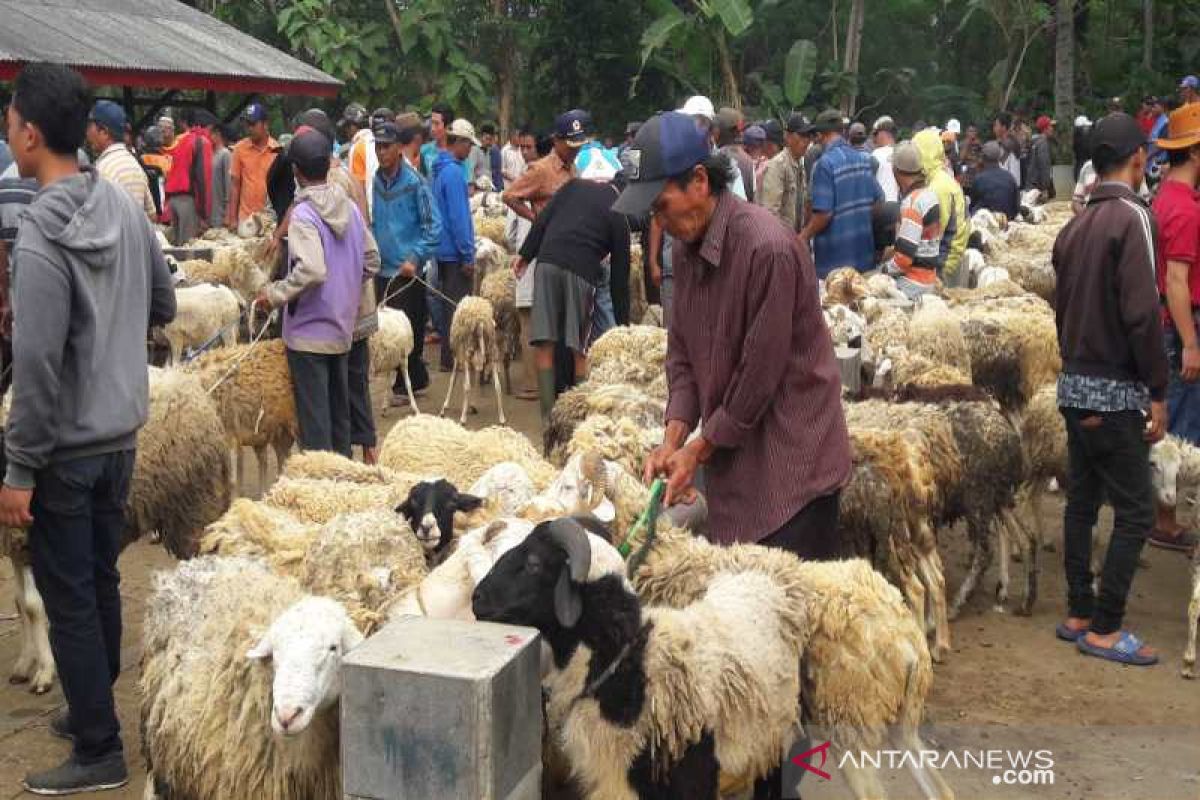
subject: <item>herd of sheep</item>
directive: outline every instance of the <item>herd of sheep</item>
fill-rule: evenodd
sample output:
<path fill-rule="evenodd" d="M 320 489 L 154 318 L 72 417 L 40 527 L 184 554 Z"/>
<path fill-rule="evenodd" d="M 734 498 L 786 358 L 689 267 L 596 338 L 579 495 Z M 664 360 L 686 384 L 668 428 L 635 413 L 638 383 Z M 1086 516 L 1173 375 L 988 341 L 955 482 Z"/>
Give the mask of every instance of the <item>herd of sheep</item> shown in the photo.
<path fill-rule="evenodd" d="M 836 271 L 821 286 L 826 318 L 839 355 L 853 354 L 857 374 L 843 400 L 853 448 L 853 475 L 843 491 L 841 527 L 856 560 L 815 564 L 750 544 L 719 548 L 692 534 L 704 528 L 703 510 L 665 512 L 652 541 L 640 527 L 629 543 L 640 556 L 632 569 L 614 545 L 629 536 L 651 497 L 638 477 L 645 454 L 662 440 L 667 333 L 654 325 L 619 326 L 594 343 L 588 380 L 559 397 L 539 448 L 503 424 L 476 430 L 416 410 L 391 427 L 373 467 L 326 453 L 293 453 L 297 418 L 283 349 L 246 312 L 266 276 L 257 254 L 262 241 L 213 234 L 213 260 L 182 262 L 178 320 L 165 330 L 172 365 L 151 371 L 150 419 L 142 432 L 130 498 L 128 539 L 156 535 L 181 564 L 156 576 L 145 614 L 140 690 L 147 799 L 341 797 L 337 707 L 341 657 L 391 618 L 412 614 L 444 619 L 503 618 L 512 595 L 544 612 L 523 620 L 544 632 L 546 708 L 545 781 L 572 777 L 593 797 L 631 797 L 647 781 L 744 795 L 778 766 L 780 750 L 802 730 L 822 730 L 839 750 L 928 750 L 918 733 L 936 662 L 950 655 L 951 623 L 999 553 L 996 604 L 1008 605 L 1010 564 L 1019 553 L 1026 579 L 1015 612 L 1029 613 L 1036 599 L 1042 535 L 1035 506 L 1049 481 L 1065 479 L 1065 430 L 1054 403 L 1057 353 L 1048 252 L 1064 213 L 1047 207 L 1038 226 L 979 216 L 982 249 L 969 259 L 977 289 L 944 291 L 912 307 L 886 279 Z M 451 342 L 468 391 L 471 374 L 488 375 L 496 386 L 521 347 L 501 219 L 479 215 L 479 301 L 459 305 Z M 23 642 L 12 678 L 45 693 L 55 680 L 44 617 L 19 531 L 0 531 L 0 553 L 13 559 Z M 1200 450 L 1170 437 L 1153 450 L 1156 491 L 1186 525 L 1200 524 Z M 395 374 L 413 347 L 413 330 L 401 312 L 386 309 L 371 344 L 373 372 Z M 547 595 L 533 586 L 522 596 L 525 558 L 560 565 L 559 585 Z M 970 568 L 952 593 L 942 555 L 962 531 L 971 553 Z M 886 796 L 876 769 L 849 766 L 844 777 L 859 799 Z M 949 800 L 954 793 L 919 757 L 910 771 L 924 797 Z M 236 498 L 242 480 L 242 448 L 257 452 L 261 498 Z M 1184 674 L 1194 678 L 1200 571 L 1197 561 Z M 654 321 L 642 292 L 634 292 L 636 320 Z M 268 483 L 267 450 L 276 455 L 278 477 Z"/>

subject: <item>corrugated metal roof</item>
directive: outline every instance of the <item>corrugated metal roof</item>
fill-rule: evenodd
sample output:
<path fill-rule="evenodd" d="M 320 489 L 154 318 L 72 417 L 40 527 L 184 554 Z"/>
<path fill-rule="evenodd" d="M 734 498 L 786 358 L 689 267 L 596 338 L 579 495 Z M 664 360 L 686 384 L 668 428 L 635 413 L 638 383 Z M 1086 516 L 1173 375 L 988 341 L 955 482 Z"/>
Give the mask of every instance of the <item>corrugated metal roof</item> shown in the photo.
<path fill-rule="evenodd" d="M 200 11 L 173 0 L 0 0 L 0 63 L 43 61 L 116 72 L 173 73 L 290 84 L 340 86 L 340 81 Z M 169 74 L 162 85 L 169 88 Z"/>

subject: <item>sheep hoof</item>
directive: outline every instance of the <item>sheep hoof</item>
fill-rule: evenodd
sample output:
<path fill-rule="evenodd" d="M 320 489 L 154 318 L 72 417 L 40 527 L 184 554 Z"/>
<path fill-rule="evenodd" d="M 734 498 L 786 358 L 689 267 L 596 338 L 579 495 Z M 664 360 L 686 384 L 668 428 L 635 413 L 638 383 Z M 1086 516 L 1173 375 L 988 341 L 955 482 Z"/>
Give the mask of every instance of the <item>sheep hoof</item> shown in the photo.
<path fill-rule="evenodd" d="M 1185 662 L 1181 671 L 1181 675 L 1184 679 L 1193 680 L 1197 678 L 1197 674 L 1194 662 Z"/>
<path fill-rule="evenodd" d="M 53 678 L 40 678 L 33 681 L 29 691 L 36 695 L 43 695 L 48 693 L 53 687 Z"/>
<path fill-rule="evenodd" d="M 930 649 L 930 655 L 934 663 L 940 664 L 945 663 L 950 651 L 949 647 L 945 645 L 933 645 Z"/>
<path fill-rule="evenodd" d="M 1054 542 L 1045 542 L 1042 546 L 1043 552 L 1052 553 L 1056 552 L 1057 548 Z"/>
<path fill-rule="evenodd" d="M 995 613 L 1004 614 L 1008 613 L 1008 610 L 1004 602 L 998 602 L 993 606 L 993 610 Z"/>
<path fill-rule="evenodd" d="M 15 671 L 8 677 L 8 682 L 12 685 L 18 685 L 28 683 L 30 682 L 30 676 L 19 671 Z"/>

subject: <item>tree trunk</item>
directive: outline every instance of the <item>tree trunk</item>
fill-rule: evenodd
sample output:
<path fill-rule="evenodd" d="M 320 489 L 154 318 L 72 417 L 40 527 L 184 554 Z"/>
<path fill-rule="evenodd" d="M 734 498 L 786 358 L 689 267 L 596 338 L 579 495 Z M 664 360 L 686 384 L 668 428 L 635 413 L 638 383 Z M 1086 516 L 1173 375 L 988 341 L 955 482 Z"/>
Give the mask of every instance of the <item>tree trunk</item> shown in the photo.
<path fill-rule="evenodd" d="M 518 53 L 513 43 L 511 29 L 502 28 L 505 32 L 500 43 L 499 58 L 497 73 L 499 86 L 498 109 L 498 123 L 500 141 L 506 141 L 513 126 L 513 112 Z M 492 0 L 492 11 L 498 26 L 502 26 L 506 16 L 506 0 Z"/>
<path fill-rule="evenodd" d="M 1007 110 L 1010 98 L 1022 68 L 1027 52 L 1037 34 L 1036 31 L 1026 35 L 1009 80 L 1004 92 L 1001 104 L 1001 111 Z"/>
<path fill-rule="evenodd" d="M 723 85 L 731 106 L 739 110 L 741 109 L 741 101 L 737 78 L 735 73 L 729 48 L 723 26 L 716 31 L 716 40 Z"/>
<path fill-rule="evenodd" d="M 1142 64 L 1144 69 L 1148 71 L 1152 70 L 1154 34 L 1154 4 L 1153 0 L 1143 0 L 1144 35 Z"/>
<path fill-rule="evenodd" d="M 1073 121 L 1075 114 L 1075 89 L 1074 85 L 1075 51 L 1075 42 L 1073 18 L 1075 5 L 1075 0 L 1057 0 L 1056 7 L 1057 25 L 1055 47 L 1055 114 L 1060 132 L 1055 150 L 1058 157 L 1052 160 L 1056 163 L 1073 163 Z"/>
<path fill-rule="evenodd" d="M 844 114 L 853 116 L 855 109 L 857 94 L 857 80 L 865 10 L 865 0 L 852 0 L 850 14 L 846 34 L 845 53 L 843 65 L 843 70 L 847 73 L 854 76 L 856 80 L 855 88 L 844 96 L 841 103 L 841 107 Z"/>

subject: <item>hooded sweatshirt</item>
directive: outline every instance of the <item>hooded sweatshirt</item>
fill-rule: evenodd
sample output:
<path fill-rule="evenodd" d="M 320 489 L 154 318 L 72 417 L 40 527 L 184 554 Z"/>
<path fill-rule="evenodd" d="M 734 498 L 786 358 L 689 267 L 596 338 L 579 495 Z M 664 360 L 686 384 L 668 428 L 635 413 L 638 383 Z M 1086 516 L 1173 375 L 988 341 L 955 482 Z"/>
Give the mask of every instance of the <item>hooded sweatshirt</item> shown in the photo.
<path fill-rule="evenodd" d="M 475 252 L 473 220 L 471 215 L 466 185 L 461 179 L 462 163 L 447 151 L 441 149 L 434 164 L 432 192 L 442 225 L 438 244 L 434 252 L 437 261 L 470 265 L 474 263 Z"/>
<path fill-rule="evenodd" d="M 37 193 L 20 227 L 13 254 L 13 395 L 5 439 L 8 464 L 4 483 L 14 488 L 33 488 L 36 472 L 49 464 L 135 448 L 137 430 L 146 422 L 148 407 L 148 374 L 146 364 L 146 337 L 149 326 L 169 323 L 175 316 L 175 300 L 171 276 L 145 214 L 122 188 L 100 178 L 88 166 L 81 173 L 53 183 Z"/>
<path fill-rule="evenodd" d="M 273 307 L 286 306 L 283 316 L 283 339 L 287 348 L 295 351 L 323 354 L 347 353 L 352 345 L 363 282 L 373 277 L 379 270 L 379 251 L 357 207 L 341 187 L 327 182 L 303 187 L 297 192 L 288 232 L 288 275 L 268 287 L 267 293 Z"/>
<path fill-rule="evenodd" d="M 939 133 L 934 129 L 927 129 L 916 134 L 912 140 L 921 153 L 923 173 L 928 186 L 937 193 L 942 231 L 942 255 L 944 262 L 941 274 L 944 280 L 956 275 L 970 236 L 970 225 L 966 215 L 966 203 L 962 188 L 945 167 L 945 152 Z"/>

